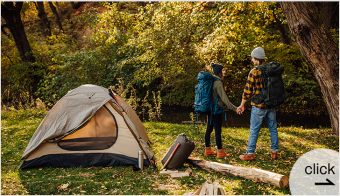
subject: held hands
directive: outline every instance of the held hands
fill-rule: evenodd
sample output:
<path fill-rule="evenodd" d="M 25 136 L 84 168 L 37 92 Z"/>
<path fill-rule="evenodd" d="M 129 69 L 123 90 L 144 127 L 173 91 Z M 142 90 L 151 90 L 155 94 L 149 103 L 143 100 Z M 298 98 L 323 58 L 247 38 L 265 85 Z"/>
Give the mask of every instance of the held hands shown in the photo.
<path fill-rule="evenodd" d="M 236 109 L 237 114 L 241 115 L 239 114 L 243 114 L 244 110 L 244 106 L 247 100 L 243 99 L 242 100 L 242 101 L 240 105 L 237 109 L 237 111 Z"/>
<path fill-rule="evenodd" d="M 244 110 L 244 105 L 241 105 L 237 108 L 236 113 L 240 115 L 241 114 L 243 114 Z"/>

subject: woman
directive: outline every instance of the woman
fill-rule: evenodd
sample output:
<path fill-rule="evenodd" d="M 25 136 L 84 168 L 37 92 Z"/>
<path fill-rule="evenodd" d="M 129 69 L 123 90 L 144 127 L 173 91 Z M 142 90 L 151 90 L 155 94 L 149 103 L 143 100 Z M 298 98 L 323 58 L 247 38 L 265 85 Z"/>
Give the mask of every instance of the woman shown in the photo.
<path fill-rule="evenodd" d="M 213 69 L 214 75 L 215 80 L 213 86 L 213 97 L 214 105 L 211 113 L 208 114 L 207 126 L 205 136 L 205 156 L 217 155 L 218 158 L 223 158 L 231 155 L 225 153 L 222 144 L 221 137 L 222 115 L 224 112 L 223 106 L 226 105 L 230 109 L 236 112 L 237 108 L 230 102 L 225 92 L 222 80 L 225 74 L 225 71 L 223 66 L 219 64 L 212 63 L 211 65 Z M 210 141 L 210 136 L 213 130 L 215 127 L 215 139 L 218 150 L 217 153 L 211 150 Z M 216 101 L 218 97 L 217 106 L 215 105 Z"/>

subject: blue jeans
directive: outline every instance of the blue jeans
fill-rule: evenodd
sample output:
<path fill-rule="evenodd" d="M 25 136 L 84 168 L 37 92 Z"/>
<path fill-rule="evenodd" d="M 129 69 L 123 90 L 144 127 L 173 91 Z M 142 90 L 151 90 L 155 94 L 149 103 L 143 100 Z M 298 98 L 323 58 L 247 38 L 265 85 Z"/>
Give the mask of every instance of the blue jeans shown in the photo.
<path fill-rule="evenodd" d="M 248 145 L 247 154 L 254 154 L 256 148 L 256 144 L 258 139 L 258 135 L 262 125 L 263 119 L 266 118 L 267 125 L 269 129 L 271 141 L 271 151 L 278 151 L 278 133 L 277 129 L 276 112 L 275 108 L 265 109 L 260 109 L 255 106 L 252 106 L 250 124 L 250 132 Z"/>

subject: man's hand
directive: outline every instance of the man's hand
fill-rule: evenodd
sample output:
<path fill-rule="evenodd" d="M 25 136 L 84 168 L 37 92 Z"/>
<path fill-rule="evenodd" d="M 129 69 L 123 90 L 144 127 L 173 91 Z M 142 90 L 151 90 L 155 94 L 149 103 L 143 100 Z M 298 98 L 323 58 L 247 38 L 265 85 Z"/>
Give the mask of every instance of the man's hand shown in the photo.
<path fill-rule="evenodd" d="M 243 114 L 244 110 L 244 106 L 247 100 L 242 99 L 241 105 L 237 108 L 236 112 L 238 113 L 236 114 Z"/>
<path fill-rule="evenodd" d="M 239 113 L 239 115 L 242 114 L 243 114 L 244 110 L 244 106 L 239 106 L 236 111 L 238 115 Z"/>

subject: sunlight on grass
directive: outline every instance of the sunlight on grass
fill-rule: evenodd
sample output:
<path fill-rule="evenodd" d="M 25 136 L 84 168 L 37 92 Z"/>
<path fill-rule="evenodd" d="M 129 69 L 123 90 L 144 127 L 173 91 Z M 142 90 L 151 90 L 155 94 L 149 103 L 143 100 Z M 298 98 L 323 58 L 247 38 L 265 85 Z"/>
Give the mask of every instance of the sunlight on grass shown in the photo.
<path fill-rule="evenodd" d="M 8 173 L 4 175 L 3 171 L 1 177 L 1 183 L 2 187 L 1 188 L 1 194 L 12 195 L 16 195 L 29 194 L 29 193 L 25 187 L 20 179 L 20 177 L 17 172 Z"/>
<path fill-rule="evenodd" d="M 32 135 L 47 112 L 31 110 L 7 111 L 2 111 L 2 117 L 1 135 L 2 139 L 1 152 L 1 182 L 2 186 L 1 194 L 10 195 L 16 194 L 33 195 L 70 194 L 87 195 L 103 195 L 107 194 L 116 195 L 179 195 L 189 192 L 194 192 L 207 180 L 213 181 L 218 180 L 225 190 L 226 194 L 235 195 L 255 195 L 272 194 L 277 195 L 290 194 L 289 189 L 281 189 L 265 183 L 252 181 L 232 176 L 226 176 L 215 172 L 211 172 L 196 168 L 186 163 L 178 170 L 183 171 L 189 167 L 194 171 L 190 177 L 176 178 L 158 174 L 162 166 L 160 162 L 177 136 L 184 132 L 188 138 L 194 142 L 196 147 L 190 156 L 220 163 L 262 169 L 289 176 L 291 169 L 298 158 L 308 151 L 319 148 L 326 148 L 339 151 L 339 137 L 330 134 L 331 129 L 322 128 L 316 129 L 304 129 L 300 127 L 282 127 L 278 128 L 280 143 L 279 160 L 270 160 L 270 136 L 267 128 L 261 129 L 257 146 L 255 162 L 244 162 L 237 157 L 246 152 L 249 132 L 249 128 L 239 128 L 227 127 L 222 129 L 222 138 L 223 146 L 231 156 L 225 159 L 204 156 L 204 137 L 205 125 L 199 125 L 200 131 L 199 133 L 194 125 L 187 125 L 158 122 L 143 122 L 151 142 L 151 147 L 154 151 L 157 162 L 157 168 L 148 167 L 141 171 L 136 172 L 130 167 L 101 167 L 79 168 L 40 168 L 25 170 L 14 170 Z M 214 138 L 214 132 L 211 139 L 212 147 L 216 150 Z"/>

